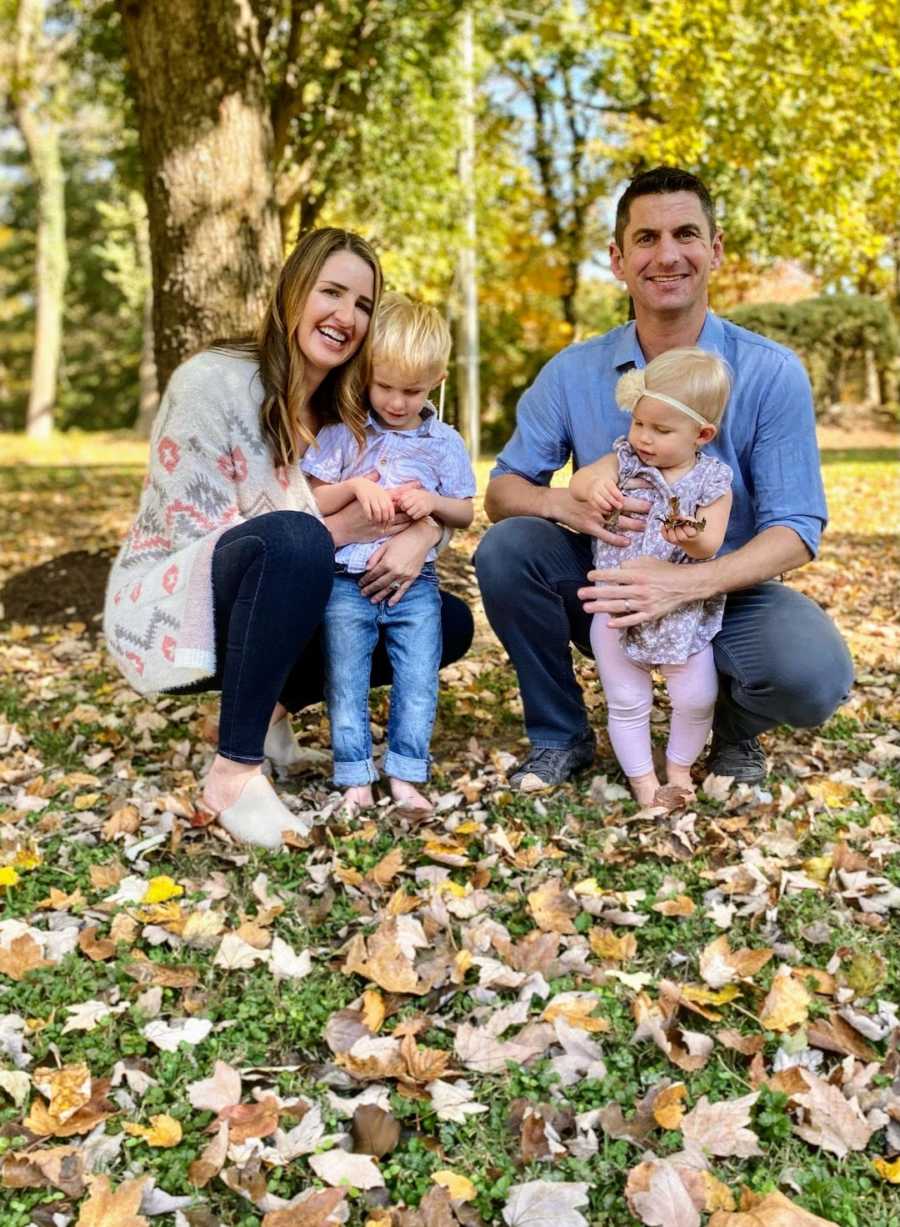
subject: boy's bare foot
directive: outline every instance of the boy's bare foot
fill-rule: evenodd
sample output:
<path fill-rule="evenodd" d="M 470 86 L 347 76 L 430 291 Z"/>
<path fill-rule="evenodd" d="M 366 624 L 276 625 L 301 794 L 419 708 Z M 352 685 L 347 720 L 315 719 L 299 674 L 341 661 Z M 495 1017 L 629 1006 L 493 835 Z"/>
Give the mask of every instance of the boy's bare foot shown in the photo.
<path fill-rule="evenodd" d="M 636 777 L 629 777 L 629 784 L 638 803 L 642 807 L 652 806 L 657 791 L 660 785 L 655 771 L 648 774 Z"/>
<path fill-rule="evenodd" d="M 358 809 L 371 807 L 375 804 L 373 792 L 370 785 L 348 787 L 343 796 L 343 806 L 352 812 Z"/>
<path fill-rule="evenodd" d="M 415 786 L 410 782 L 390 777 L 389 782 L 392 797 L 397 803 L 410 810 L 420 811 L 424 813 L 430 813 L 434 810 L 431 802 L 417 790 Z"/>

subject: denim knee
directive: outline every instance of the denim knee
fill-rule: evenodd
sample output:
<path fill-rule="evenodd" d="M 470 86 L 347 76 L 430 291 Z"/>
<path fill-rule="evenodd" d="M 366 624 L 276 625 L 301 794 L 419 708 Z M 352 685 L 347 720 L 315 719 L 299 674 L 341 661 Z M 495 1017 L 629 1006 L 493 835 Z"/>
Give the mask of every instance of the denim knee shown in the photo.
<path fill-rule="evenodd" d="M 853 670 L 848 656 L 846 661 L 828 661 L 829 666 L 815 672 L 798 670 L 795 676 L 781 678 L 779 687 L 780 697 L 779 708 L 781 722 L 797 727 L 811 728 L 825 723 L 842 704 L 848 700 L 853 681 Z"/>
<path fill-rule="evenodd" d="M 492 525 L 479 543 L 473 560 L 479 584 L 483 592 L 491 591 L 497 594 L 515 595 L 514 583 L 528 574 L 536 559 L 541 557 L 543 548 L 555 544 L 559 528 L 555 523 L 533 516 L 513 516 Z"/>

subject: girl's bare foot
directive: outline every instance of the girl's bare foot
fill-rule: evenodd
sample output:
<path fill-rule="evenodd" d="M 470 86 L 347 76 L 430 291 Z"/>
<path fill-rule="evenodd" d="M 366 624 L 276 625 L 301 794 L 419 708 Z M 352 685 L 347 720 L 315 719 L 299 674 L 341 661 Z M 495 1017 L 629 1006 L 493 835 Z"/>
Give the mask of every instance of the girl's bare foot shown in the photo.
<path fill-rule="evenodd" d="M 642 808 L 653 805 L 659 782 L 655 772 L 651 772 L 637 777 L 629 777 L 629 784 L 638 803 Z"/>
<path fill-rule="evenodd" d="M 693 795 L 695 791 L 690 767 L 667 760 L 667 784 Z"/>
<path fill-rule="evenodd" d="M 419 810 L 425 813 L 430 813 L 433 809 L 431 802 L 417 790 L 415 786 L 410 782 L 391 777 L 389 781 L 391 793 L 394 800 L 405 807 L 414 810 Z"/>

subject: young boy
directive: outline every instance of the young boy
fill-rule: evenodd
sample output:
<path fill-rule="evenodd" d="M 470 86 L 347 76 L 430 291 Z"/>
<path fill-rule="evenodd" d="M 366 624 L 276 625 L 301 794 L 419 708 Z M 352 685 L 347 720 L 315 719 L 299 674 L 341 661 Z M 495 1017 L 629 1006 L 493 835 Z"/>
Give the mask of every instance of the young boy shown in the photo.
<path fill-rule="evenodd" d="M 426 396 L 446 377 L 451 344 L 449 328 L 438 310 L 396 294 L 385 294 L 373 324 L 373 368 L 368 393 L 370 411 L 362 446 L 343 423 L 323 427 L 301 462 L 323 515 L 331 514 L 356 498 L 374 523 L 387 525 L 398 509 L 414 520 L 431 516 L 449 527 L 466 527 L 471 523 L 476 482 L 461 436 L 438 419 Z M 331 725 L 335 785 L 346 788 L 345 801 L 351 807 L 373 805 L 372 782 L 378 778 L 373 764 L 368 708 L 372 654 L 382 630 L 393 671 L 387 750 L 383 761 L 393 798 L 406 806 L 428 812 L 432 806 L 414 785 L 430 778 L 429 745 L 436 707 L 441 641 L 440 600 L 432 548 L 419 575 L 394 604 L 362 596 L 357 582 L 385 538 L 372 542 L 345 545 L 337 550 L 335 583 L 325 616 L 326 698 Z M 377 471 L 378 481 L 365 476 Z"/>

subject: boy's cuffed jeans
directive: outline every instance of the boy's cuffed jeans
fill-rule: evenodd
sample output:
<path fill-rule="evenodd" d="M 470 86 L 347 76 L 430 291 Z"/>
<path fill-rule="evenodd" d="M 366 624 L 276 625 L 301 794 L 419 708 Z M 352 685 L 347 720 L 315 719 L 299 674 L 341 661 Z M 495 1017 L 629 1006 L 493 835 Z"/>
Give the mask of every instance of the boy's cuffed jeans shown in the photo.
<path fill-rule="evenodd" d="M 369 715 L 369 693 L 373 651 L 381 635 L 393 672 L 388 731 L 388 749 L 382 764 L 387 775 L 414 783 L 426 782 L 430 771 L 429 748 L 437 701 L 438 670 L 441 658 L 441 600 L 433 565 L 428 565 L 395 606 L 389 607 L 387 600 L 374 604 L 360 592 L 357 575 L 337 573 L 324 618 L 325 660 L 325 692 L 331 728 L 335 784 L 344 787 L 364 785 L 378 779 L 373 760 Z"/>
<path fill-rule="evenodd" d="M 574 675 L 570 644 L 589 656 L 591 615 L 585 613 L 577 594 L 593 564 L 590 538 L 538 517 L 511 517 L 492 526 L 479 544 L 474 561 L 488 619 L 517 671 L 529 739 L 534 747 L 568 749 L 591 733 L 581 691 Z M 853 665 L 846 646 L 833 622 L 818 605 L 784 583 L 769 581 L 727 596 L 722 629 L 712 642 L 720 686 L 713 731 L 727 743 L 748 740 L 779 723 L 808 728 L 823 723 L 848 696 L 853 682 Z"/>

